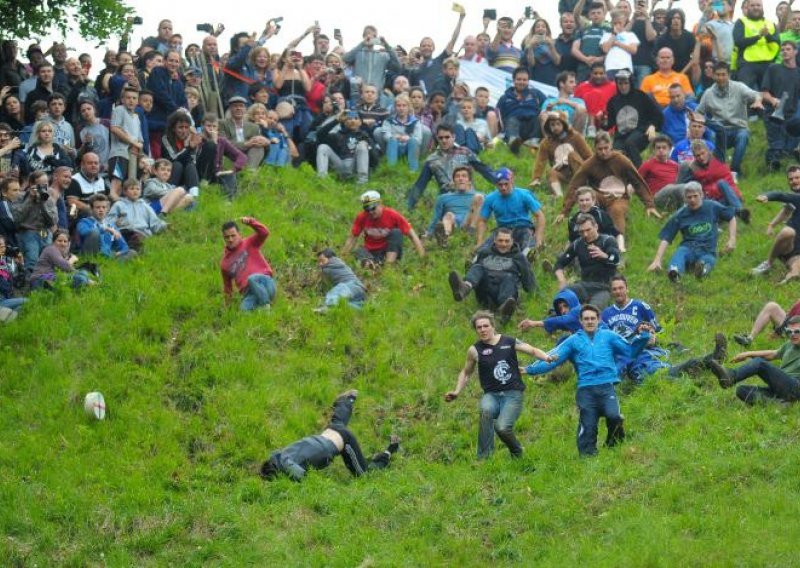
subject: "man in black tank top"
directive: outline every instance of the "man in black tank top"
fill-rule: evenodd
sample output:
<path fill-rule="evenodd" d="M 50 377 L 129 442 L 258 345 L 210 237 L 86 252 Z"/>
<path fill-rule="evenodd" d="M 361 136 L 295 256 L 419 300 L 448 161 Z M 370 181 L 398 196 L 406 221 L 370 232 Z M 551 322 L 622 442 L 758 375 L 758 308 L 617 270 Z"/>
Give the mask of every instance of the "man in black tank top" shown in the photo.
<path fill-rule="evenodd" d="M 514 458 L 521 456 L 523 450 L 513 431 L 513 427 L 522 410 L 524 384 L 521 378 L 517 356 L 518 351 L 545 361 L 552 361 L 551 356 L 539 349 L 511 337 L 496 333 L 494 317 L 489 311 L 479 311 L 473 315 L 471 322 L 478 335 L 478 341 L 468 349 L 466 362 L 458 377 L 456 389 L 445 394 L 445 401 L 450 402 L 455 400 L 464 388 L 477 364 L 480 383 L 484 391 L 480 404 L 480 417 L 478 439 L 478 459 L 485 459 L 494 452 L 494 431 L 508 448 Z"/>

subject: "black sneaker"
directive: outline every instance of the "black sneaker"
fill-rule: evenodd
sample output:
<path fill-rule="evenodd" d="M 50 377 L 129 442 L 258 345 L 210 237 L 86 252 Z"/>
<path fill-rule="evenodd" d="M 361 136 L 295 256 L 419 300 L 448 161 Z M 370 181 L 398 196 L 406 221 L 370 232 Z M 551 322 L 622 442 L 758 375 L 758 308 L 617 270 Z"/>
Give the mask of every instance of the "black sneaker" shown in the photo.
<path fill-rule="evenodd" d="M 439 221 L 435 226 L 434 232 L 434 236 L 438 245 L 443 248 L 447 247 L 448 241 L 448 236 L 443 222 Z"/>
<path fill-rule="evenodd" d="M 457 272 L 451 271 L 448 278 L 450 287 L 453 294 L 454 300 L 460 302 L 466 297 L 471 289 L 470 285 L 461 279 Z"/>
<path fill-rule="evenodd" d="M 751 213 L 749 209 L 745 208 L 741 208 L 737 213 L 737 214 L 745 224 L 750 224 L 751 217 Z"/>
<path fill-rule="evenodd" d="M 729 371 L 725 368 L 717 361 L 713 359 L 706 360 L 706 365 L 709 369 L 717 378 L 721 388 L 725 389 L 733 387 L 735 383 L 734 378 L 730 375 Z"/>
<path fill-rule="evenodd" d="M 714 338 L 715 346 L 711 358 L 717 362 L 724 363 L 727 358 L 727 340 L 724 334 L 720 333 L 716 333 Z"/>
<path fill-rule="evenodd" d="M 736 343 L 744 347 L 748 347 L 752 344 L 753 340 L 749 334 L 733 334 L 733 338 Z"/>
<path fill-rule="evenodd" d="M 669 270 L 667 275 L 669 280 L 673 283 L 679 283 L 681 278 L 680 274 L 677 269 L 673 268 Z"/>
<path fill-rule="evenodd" d="M 513 314 L 516 308 L 517 303 L 516 299 L 512 298 L 507 298 L 500 306 L 498 310 L 501 315 L 505 318 L 510 318 Z"/>
<path fill-rule="evenodd" d="M 396 435 L 392 435 L 390 438 L 390 443 L 388 447 L 387 446 L 387 451 L 391 454 L 396 453 L 399 449 L 401 440 L 400 437 Z"/>
<path fill-rule="evenodd" d="M 547 259 L 543 259 L 541 263 L 541 267 L 543 271 L 543 272 L 551 274 L 553 274 L 555 269 L 553 264 L 551 260 Z"/>

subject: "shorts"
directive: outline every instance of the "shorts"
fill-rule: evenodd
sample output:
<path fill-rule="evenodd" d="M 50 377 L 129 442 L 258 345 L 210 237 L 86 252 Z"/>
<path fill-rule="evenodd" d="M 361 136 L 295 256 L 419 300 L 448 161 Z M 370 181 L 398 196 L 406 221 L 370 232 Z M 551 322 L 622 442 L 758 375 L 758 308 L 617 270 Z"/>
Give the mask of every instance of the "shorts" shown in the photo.
<path fill-rule="evenodd" d="M 108 166 L 108 174 L 110 178 L 115 179 L 124 180 L 128 178 L 129 159 L 121 157 L 113 157 L 109 159 Z"/>
<path fill-rule="evenodd" d="M 160 201 L 160 199 L 154 199 L 156 200 L 148 201 L 148 203 L 151 208 L 157 215 L 161 213 L 162 209 L 162 205 Z"/>

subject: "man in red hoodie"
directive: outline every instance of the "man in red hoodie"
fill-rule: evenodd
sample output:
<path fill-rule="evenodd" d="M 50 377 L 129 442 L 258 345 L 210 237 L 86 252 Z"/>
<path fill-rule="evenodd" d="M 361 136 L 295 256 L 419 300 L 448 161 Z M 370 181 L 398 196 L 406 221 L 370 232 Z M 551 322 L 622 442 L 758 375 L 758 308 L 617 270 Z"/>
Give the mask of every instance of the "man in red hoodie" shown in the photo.
<path fill-rule="evenodd" d="M 232 289 L 234 282 L 243 298 L 239 307 L 243 311 L 251 311 L 263 306 L 268 308 L 276 292 L 272 268 L 260 250 L 269 235 L 268 228 L 253 217 L 242 217 L 239 222 L 252 228 L 256 233 L 245 239 L 242 236 L 236 221 L 229 221 L 223 224 L 222 231 L 225 247 L 224 253 L 220 264 L 224 287 L 226 306 L 232 302 Z"/>

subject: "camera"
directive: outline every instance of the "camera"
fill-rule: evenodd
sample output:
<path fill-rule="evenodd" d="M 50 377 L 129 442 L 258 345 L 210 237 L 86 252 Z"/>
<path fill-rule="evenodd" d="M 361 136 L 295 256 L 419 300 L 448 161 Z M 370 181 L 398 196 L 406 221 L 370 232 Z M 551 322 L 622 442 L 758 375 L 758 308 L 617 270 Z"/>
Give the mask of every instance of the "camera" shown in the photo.
<path fill-rule="evenodd" d="M 134 16 L 131 23 L 134 25 L 142 25 L 143 23 L 143 18 L 139 16 Z"/>
<path fill-rule="evenodd" d="M 202 32 L 208 33 L 209 34 L 213 34 L 214 30 L 213 26 L 209 23 L 202 23 L 196 25 L 196 30 Z"/>
<path fill-rule="evenodd" d="M 21 249 L 19 247 L 11 246 L 7 246 L 5 256 L 9 257 L 14 258 L 18 257 L 21 253 Z"/>
<path fill-rule="evenodd" d="M 40 184 L 36 186 L 36 192 L 39 200 L 43 201 L 47 201 L 49 198 L 48 186 L 45 184 Z"/>

